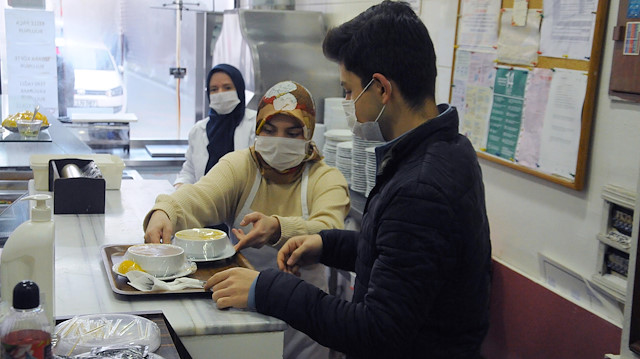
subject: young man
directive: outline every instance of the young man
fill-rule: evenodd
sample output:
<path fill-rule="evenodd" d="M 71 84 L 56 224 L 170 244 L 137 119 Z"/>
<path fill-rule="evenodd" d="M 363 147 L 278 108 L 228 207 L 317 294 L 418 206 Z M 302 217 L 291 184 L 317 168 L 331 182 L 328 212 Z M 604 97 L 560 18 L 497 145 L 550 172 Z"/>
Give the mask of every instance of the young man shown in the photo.
<path fill-rule="evenodd" d="M 479 358 L 480 346 L 488 328 L 488 309 L 490 282 L 491 248 L 481 172 L 474 149 L 466 138 L 458 133 L 458 118 L 456 109 L 446 104 L 435 105 L 436 59 L 432 43 L 425 26 L 406 3 L 384 1 L 337 28 L 329 31 L 323 43 L 325 56 L 339 63 L 342 84 L 346 92 L 345 112 L 352 121 L 354 134 L 369 140 L 385 140 L 390 142 L 376 149 L 377 165 L 376 186 L 369 195 L 359 232 L 340 230 L 326 230 L 318 234 L 291 238 L 278 253 L 279 268 L 285 272 L 297 273 L 300 267 L 319 262 L 356 273 L 354 296 L 350 303 L 328 295 L 293 276 L 273 270 L 257 273 L 241 269 L 225 271 L 215 275 L 207 282 L 219 307 L 251 307 L 262 313 L 280 318 L 324 345 L 358 358 Z"/>

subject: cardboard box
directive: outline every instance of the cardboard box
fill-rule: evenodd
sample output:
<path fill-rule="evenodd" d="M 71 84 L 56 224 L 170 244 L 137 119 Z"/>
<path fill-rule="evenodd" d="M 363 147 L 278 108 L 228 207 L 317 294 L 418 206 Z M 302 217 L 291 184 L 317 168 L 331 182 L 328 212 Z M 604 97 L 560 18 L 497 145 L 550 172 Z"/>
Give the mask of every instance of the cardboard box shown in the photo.
<path fill-rule="evenodd" d="M 122 175 L 125 165 L 122 159 L 116 155 L 104 154 L 86 154 L 82 155 L 66 154 L 36 154 L 30 156 L 30 165 L 33 171 L 35 188 L 38 191 L 53 191 L 49 186 L 49 161 L 68 158 L 93 160 L 101 171 L 106 182 L 106 190 L 119 190 L 121 185 Z"/>

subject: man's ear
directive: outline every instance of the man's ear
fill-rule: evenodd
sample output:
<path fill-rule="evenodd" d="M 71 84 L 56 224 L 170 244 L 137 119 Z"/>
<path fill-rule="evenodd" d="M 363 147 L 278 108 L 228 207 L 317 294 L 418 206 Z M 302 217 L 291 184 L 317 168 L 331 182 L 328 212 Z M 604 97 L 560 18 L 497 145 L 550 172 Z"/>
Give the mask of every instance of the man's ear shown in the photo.
<path fill-rule="evenodd" d="M 378 94 L 382 97 L 381 102 L 385 105 L 390 100 L 393 89 L 390 80 L 386 78 L 383 74 L 378 73 L 374 73 L 373 76 L 377 84 L 376 89 Z"/>

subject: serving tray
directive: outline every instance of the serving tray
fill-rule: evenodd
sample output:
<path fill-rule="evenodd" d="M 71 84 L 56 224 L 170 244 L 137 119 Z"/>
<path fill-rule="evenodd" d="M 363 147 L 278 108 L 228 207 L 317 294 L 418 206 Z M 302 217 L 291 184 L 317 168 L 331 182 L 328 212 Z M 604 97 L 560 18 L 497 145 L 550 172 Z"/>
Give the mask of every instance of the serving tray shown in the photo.
<path fill-rule="evenodd" d="M 108 281 L 113 291 L 117 294 L 131 296 L 166 295 L 187 294 L 203 294 L 210 295 L 210 293 L 198 288 L 189 288 L 177 290 L 142 292 L 127 284 L 128 280 L 125 276 L 118 275 L 112 271 L 113 265 L 121 261 L 128 248 L 134 244 L 128 245 L 107 245 L 101 247 L 101 254 Z M 235 267 L 239 267 L 255 269 L 241 253 L 237 253 L 229 258 L 217 261 L 197 263 L 197 270 L 193 273 L 187 276 L 188 277 L 206 281 L 214 274 L 223 270 Z"/>

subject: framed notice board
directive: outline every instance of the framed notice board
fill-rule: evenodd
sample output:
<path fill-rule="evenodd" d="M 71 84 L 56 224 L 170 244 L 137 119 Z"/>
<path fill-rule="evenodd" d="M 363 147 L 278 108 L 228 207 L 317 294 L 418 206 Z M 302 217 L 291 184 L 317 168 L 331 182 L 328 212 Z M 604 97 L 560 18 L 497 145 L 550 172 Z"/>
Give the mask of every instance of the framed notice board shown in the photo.
<path fill-rule="evenodd" d="M 608 0 L 459 0 L 450 99 L 450 103 L 457 107 L 460 117 L 460 132 L 469 138 L 480 157 L 579 191 L 584 187 L 590 139 L 608 6 Z"/>

